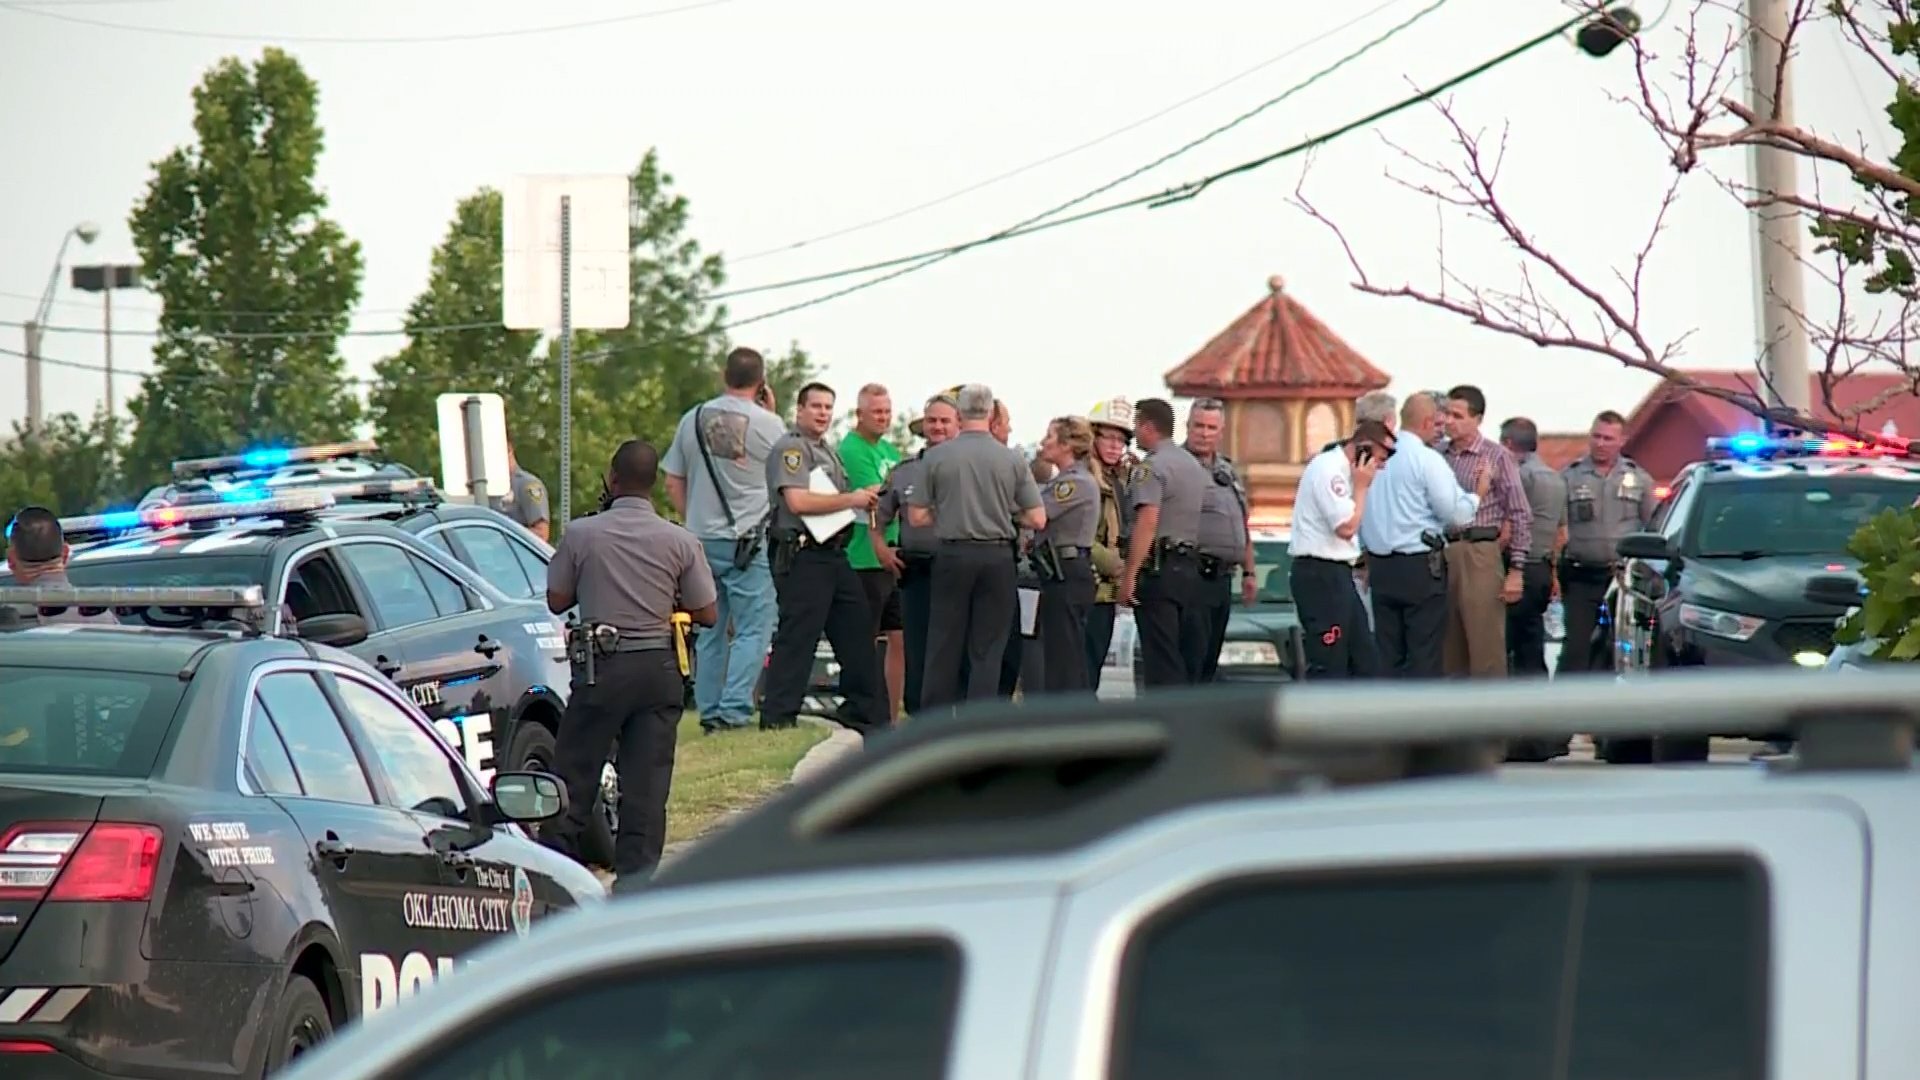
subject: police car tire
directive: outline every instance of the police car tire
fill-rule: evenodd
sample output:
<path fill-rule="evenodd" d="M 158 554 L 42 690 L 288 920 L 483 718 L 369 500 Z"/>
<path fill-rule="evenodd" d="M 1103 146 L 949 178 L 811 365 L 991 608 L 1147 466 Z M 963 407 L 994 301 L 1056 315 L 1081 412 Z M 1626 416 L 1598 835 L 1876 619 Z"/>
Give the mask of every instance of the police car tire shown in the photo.
<path fill-rule="evenodd" d="M 303 975 L 293 975 L 289 979 L 277 1005 L 273 1024 L 269 1031 L 270 1042 L 268 1047 L 265 1074 L 270 1076 L 291 1065 L 296 1052 L 312 1050 L 333 1034 L 333 1024 L 324 997 L 312 981 Z"/>
<path fill-rule="evenodd" d="M 554 771 L 556 740 L 554 733 L 541 723 L 530 721 L 518 725 L 509 750 L 508 759 L 519 769 L 536 768 L 540 771 Z M 612 868 L 613 862 L 613 831 L 605 813 L 596 811 L 590 818 L 586 833 L 581 841 L 581 857 L 590 865 Z"/>

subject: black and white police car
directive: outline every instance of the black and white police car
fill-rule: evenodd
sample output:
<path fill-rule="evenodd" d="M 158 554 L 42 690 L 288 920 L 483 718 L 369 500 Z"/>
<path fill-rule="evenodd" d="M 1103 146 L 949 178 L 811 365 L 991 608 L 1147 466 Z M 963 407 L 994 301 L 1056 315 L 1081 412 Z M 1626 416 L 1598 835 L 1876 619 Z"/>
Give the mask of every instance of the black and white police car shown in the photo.
<path fill-rule="evenodd" d="M 439 547 L 381 521 L 331 517 L 337 492 L 331 489 L 284 491 L 270 496 L 249 488 L 179 496 L 176 503 L 61 521 L 73 550 L 67 576 L 76 585 L 142 587 L 261 585 L 270 604 L 268 632 L 318 641 L 351 651 L 402 687 L 483 780 L 504 762 L 516 767 L 549 767 L 571 675 L 565 660 L 564 626 L 539 603 L 505 595 Z M 586 844 L 590 861 L 610 862 L 617 788 L 596 818 Z"/>
<path fill-rule="evenodd" d="M 340 649 L 274 634 L 278 604 L 260 584 L 149 588 L 0 587 L 0 606 L 115 608 L 122 623 L 17 624 L 0 630 L 0 1077 L 256 1077 L 280 1067 L 353 1019 L 403 1001 L 485 942 L 524 934 L 541 917 L 604 899 L 604 889 L 587 869 L 533 841 L 519 824 L 553 817 L 565 804 L 558 780 L 544 773 L 498 772 L 485 782 L 439 738 L 417 706 L 375 668 Z"/>

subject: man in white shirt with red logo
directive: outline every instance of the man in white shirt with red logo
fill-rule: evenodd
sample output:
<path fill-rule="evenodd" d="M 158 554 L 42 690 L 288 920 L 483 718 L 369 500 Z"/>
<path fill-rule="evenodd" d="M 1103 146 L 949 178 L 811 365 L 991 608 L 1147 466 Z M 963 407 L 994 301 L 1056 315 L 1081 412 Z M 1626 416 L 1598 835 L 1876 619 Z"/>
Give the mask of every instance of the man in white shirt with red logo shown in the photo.
<path fill-rule="evenodd" d="M 1365 606 L 1353 578 L 1361 550 L 1357 532 L 1365 511 L 1366 497 L 1376 472 L 1392 452 L 1393 436 L 1390 426 L 1358 409 L 1354 435 L 1317 454 L 1306 466 L 1296 492 L 1289 549 L 1291 555 L 1290 586 L 1303 631 L 1308 680 L 1378 677 L 1380 660 Z M 1393 401 L 1389 396 L 1384 405 L 1390 415 Z"/>

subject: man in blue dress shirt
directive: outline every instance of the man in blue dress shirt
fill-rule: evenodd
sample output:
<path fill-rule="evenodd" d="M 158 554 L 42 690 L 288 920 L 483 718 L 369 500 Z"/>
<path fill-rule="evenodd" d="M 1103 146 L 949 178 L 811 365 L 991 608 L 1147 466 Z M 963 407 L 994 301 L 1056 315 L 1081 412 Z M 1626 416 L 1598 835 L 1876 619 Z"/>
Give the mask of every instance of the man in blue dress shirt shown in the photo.
<path fill-rule="evenodd" d="M 1445 531 L 1471 522 L 1491 479 L 1485 472 L 1476 477 L 1477 494 L 1463 490 L 1445 459 L 1429 445 L 1438 427 L 1439 410 L 1431 396 L 1414 393 L 1402 406 L 1394 451 L 1373 482 L 1359 534 L 1366 556 L 1375 634 L 1384 676 L 1403 678 L 1442 678 L 1447 602 L 1447 579 L 1443 552 Z"/>

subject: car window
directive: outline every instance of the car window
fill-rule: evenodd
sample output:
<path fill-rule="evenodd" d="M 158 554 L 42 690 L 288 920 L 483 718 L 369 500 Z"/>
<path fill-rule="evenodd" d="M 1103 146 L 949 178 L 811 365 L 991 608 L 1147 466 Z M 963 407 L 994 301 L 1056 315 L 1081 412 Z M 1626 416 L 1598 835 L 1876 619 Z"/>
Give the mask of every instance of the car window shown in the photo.
<path fill-rule="evenodd" d="M 465 819 L 469 801 L 456 778 L 454 763 L 442 748 L 438 737 L 425 729 L 390 699 L 360 681 L 344 677 L 333 680 L 340 698 L 366 735 L 365 741 L 392 788 L 396 803 L 403 808 L 454 819 Z"/>
<path fill-rule="evenodd" d="M 1703 487 L 1693 537 L 1700 558 L 1736 556 L 1746 552 L 1802 556 L 1844 554 L 1854 533 L 1883 509 L 1906 510 L 1912 505 L 1920 485 L 1910 481 L 1875 477 L 1839 476 L 1774 476 L 1758 482 L 1720 482 Z M 1766 469 L 1766 464 L 1737 468 Z"/>
<path fill-rule="evenodd" d="M 422 540 L 438 548 L 449 556 L 454 555 L 453 548 L 445 529 L 420 536 Z"/>
<path fill-rule="evenodd" d="M 1127 1080 L 1224 1080 L 1228 1078 L 1340 1076 L 1344 1080 L 1455 1080 L 1555 1076 L 1571 1080 L 1743 1080 L 1765 1076 L 1768 933 L 1764 873 L 1746 860 L 1457 870 L 1242 882 L 1203 895 L 1148 925 L 1127 948 L 1121 1003 L 1115 1014 L 1113 1076 Z"/>
<path fill-rule="evenodd" d="M 255 711 L 248 724 L 244 763 L 249 780 L 260 793 L 298 796 L 305 794 L 288 751 L 267 710 L 255 693 Z"/>
<path fill-rule="evenodd" d="M 375 800 L 363 769 L 333 707 L 311 674 L 304 672 L 281 672 L 267 675 L 259 683 L 257 695 L 282 738 L 307 797 L 347 803 L 370 804 Z"/>
<path fill-rule="evenodd" d="M 8 772 L 96 774 L 123 777 L 144 777 L 150 774 L 186 689 L 175 675 L 115 672 L 81 667 L 56 668 L 0 666 L 0 769 Z"/>
<path fill-rule="evenodd" d="M 528 575 L 512 550 L 517 546 L 501 531 L 487 526 L 469 525 L 455 528 L 458 540 L 469 556 L 473 569 L 491 584 L 510 597 L 532 597 L 533 591 Z M 545 579 L 543 572 L 539 580 L 543 590 Z"/>
<path fill-rule="evenodd" d="M 419 556 L 409 554 L 416 571 L 425 584 L 439 615 L 443 617 L 464 612 L 471 609 L 467 589 L 453 576 Z"/>
<path fill-rule="evenodd" d="M 520 562 L 530 582 L 529 596 L 538 598 L 545 596 L 548 573 L 547 560 L 527 544 L 515 541 L 510 545 L 515 556 Z"/>
<path fill-rule="evenodd" d="M 1690 494 L 1693 485 L 1689 477 L 1683 476 L 1671 490 L 1666 498 L 1658 503 L 1647 527 L 1648 531 L 1666 533 L 1668 521 L 1672 518 L 1673 513 L 1684 497 Z"/>
<path fill-rule="evenodd" d="M 1256 541 L 1254 546 L 1256 593 L 1256 603 L 1291 604 L 1290 571 L 1292 558 L 1287 541 Z"/>
<path fill-rule="evenodd" d="M 368 598 L 382 629 L 394 629 L 431 621 L 439 617 L 439 611 L 418 570 L 416 560 L 400 547 L 385 543 L 362 542 L 345 544 L 337 550 L 362 578 L 368 593 Z"/>
<path fill-rule="evenodd" d="M 412 1080 L 481 1080 L 501 1076 L 650 1080 L 657 1077 L 777 1077 L 781 1080 L 935 1080 L 944 1075 L 959 986 L 960 960 L 945 943 L 892 943 L 882 946 L 842 946 L 687 961 L 607 977 L 583 985 L 547 990 L 466 1030 L 453 1032 L 404 1072 Z"/>
<path fill-rule="evenodd" d="M 342 572 L 330 553 L 324 550 L 298 561 L 288 579 L 283 605 L 296 621 L 321 615 L 348 614 L 364 617 Z"/>

